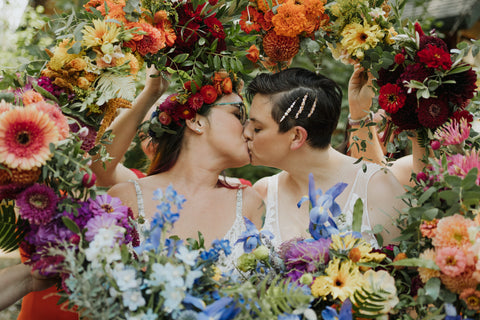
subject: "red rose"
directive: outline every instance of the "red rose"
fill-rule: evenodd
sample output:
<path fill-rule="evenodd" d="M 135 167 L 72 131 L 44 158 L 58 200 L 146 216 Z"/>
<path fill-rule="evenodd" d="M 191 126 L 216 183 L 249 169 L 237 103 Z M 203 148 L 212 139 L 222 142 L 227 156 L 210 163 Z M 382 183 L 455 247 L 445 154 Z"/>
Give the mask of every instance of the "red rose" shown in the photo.
<path fill-rule="evenodd" d="M 171 123 L 172 119 L 170 115 L 169 115 L 165 112 L 161 112 L 158 116 L 158 121 L 163 125 L 167 126 Z"/>
<path fill-rule="evenodd" d="M 211 85 L 204 85 L 200 90 L 200 92 L 203 98 L 204 102 L 204 103 L 209 104 L 215 102 L 218 96 L 215 88 Z"/>
<path fill-rule="evenodd" d="M 381 108 L 390 113 L 394 114 L 405 105 L 406 96 L 400 86 L 393 84 L 388 83 L 380 88 L 379 99 L 379 104 Z"/>
<path fill-rule="evenodd" d="M 248 59 L 254 63 L 255 63 L 258 61 L 259 57 L 259 49 L 255 46 L 257 45 L 253 45 L 246 51 L 248 52 L 246 55 L 247 59 Z"/>
<path fill-rule="evenodd" d="M 394 60 L 396 64 L 400 65 L 401 63 L 402 65 L 405 60 L 405 56 L 403 54 L 399 53 L 398 52 L 395 56 Z"/>
<path fill-rule="evenodd" d="M 221 84 L 222 90 L 224 94 L 231 94 L 233 90 L 233 87 L 232 82 L 230 78 L 225 78 L 222 82 Z"/>

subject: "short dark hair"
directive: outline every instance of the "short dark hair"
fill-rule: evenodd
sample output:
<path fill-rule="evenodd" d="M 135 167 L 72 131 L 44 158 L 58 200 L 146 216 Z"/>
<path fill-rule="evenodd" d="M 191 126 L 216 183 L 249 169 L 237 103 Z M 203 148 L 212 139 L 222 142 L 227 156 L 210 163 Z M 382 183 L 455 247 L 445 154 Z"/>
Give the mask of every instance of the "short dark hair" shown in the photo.
<path fill-rule="evenodd" d="M 279 132 L 285 132 L 295 126 L 300 126 L 306 129 L 308 135 L 306 143 L 315 148 L 325 148 L 330 144 L 332 135 L 337 126 L 341 110 L 342 91 L 338 84 L 329 78 L 302 68 L 289 68 L 277 73 L 262 73 L 256 76 L 249 84 L 247 90 L 247 98 L 251 101 L 256 94 L 269 95 L 273 105 L 271 114 L 273 119 L 279 124 Z"/>

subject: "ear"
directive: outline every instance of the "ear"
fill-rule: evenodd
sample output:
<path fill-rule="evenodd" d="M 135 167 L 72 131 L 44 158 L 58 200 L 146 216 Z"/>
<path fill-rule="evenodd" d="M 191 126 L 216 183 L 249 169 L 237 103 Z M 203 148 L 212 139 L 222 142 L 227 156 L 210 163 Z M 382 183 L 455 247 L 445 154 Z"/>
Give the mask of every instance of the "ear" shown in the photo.
<path fill-rule="evenodd" d="M 186 126 L 195 133 L 198 134 L 202 134 L 205 128 L 205 117 L 202 116 L 197 114 L 194 118 L 187 120 L 186 121 Z"/>
<path fill-rule="evenodd" d="M 303 146 L 306 142 L 308 135 L 306 129 L 300 126 L 296 126 L 291 129 L 292 131 L 292 138 L 290 146 L 291 151 L 292 150 L 296 150 Z"/>

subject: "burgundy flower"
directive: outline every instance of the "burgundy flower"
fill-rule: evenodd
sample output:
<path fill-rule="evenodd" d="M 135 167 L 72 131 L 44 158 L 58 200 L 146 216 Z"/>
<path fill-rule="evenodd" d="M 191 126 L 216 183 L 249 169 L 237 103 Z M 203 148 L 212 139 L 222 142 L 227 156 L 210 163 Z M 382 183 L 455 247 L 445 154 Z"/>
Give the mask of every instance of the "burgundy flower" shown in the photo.
<path fill-rule="evenodd" d="M 65 257 L 60 255 L 55 255 L 57 256 L 43 256 L 37 261 L 32 265 L 32 271 L 38 270 L 39 274 L 43 276 L 53 276 L 57 274 L 62 271 L 62 267 L 60 265 L 65 259 Z"/>
<path fill-rule="evenodd" d="M 0 185 L 0 202 L 4 199 L 11 199 L 13 200 L 17 198 L 18 194 L 24 190 L 26 185 L 22 184 L 14 183 L 10 183 L 5 185 Z"/>
<path fill-rule="evenodd" d="M 395 113 L 404 106 L 406 98 L 405 94 L 400 86 L 393 84 L 388 83 L 381 87 L 378 100 L 380 107 L 389 113 L 393 114 Z"/>
<path fill-rule="evenodd" d="M 420 126 L 416 112 L 417 100 L 415 95 L 407 95 L 407 98 L 405 102 L 404 107 L 399 110 L 395 114 L 391 114 L 391 120 L 399 129 L 404 130 L 413 130 L 419 128 Z"/>
<path fill-rule="evenodd" d="M 403 65 L 392 64 L 391 66 L 386 69 L 385 68 L 381 68 L 378 72 L 377 84 L 381 87 L 388 83 L 392 83 L 392 84 L 396 83 L 400 76 L 404 71 L 404 69 Z"/>
<path fill-rule="evenodd" d="M 451 68 L 452 64 L 450 54 L 446 51 L 431 44 L 428 44 L 426 48 L 418 52 L 417 55 L 419 62 L 426 64 L 430 68 L 447 70 Z"/>
<path fill-rule="evenodd" d="M 204 22 L 207 26 L 209 31 L 212 34 L 214 38 L 225 39 L 225 34 L 223 26 L 221 22 L 213 15 L 204 20 Z"/>
<path fill-rule="evenodd" d="M 197 111 L 201 108 L 204 103 L 204 99 L 201 93 L 199 92 L 196 93 L 190 96 L 187 103 L 191 110 L 196 111 Z"/>
<path fill-rule="evenodd" d="M 404 86 L 404 81 L 409 81 L 413 80 L 417 81 L 422 82 L 429 76 L 433 74 L 433 72 L 424 67 L 422 64 L 418 63 L 413 63 L 415 64 L 411 64 L 406 67 L 404 72 L 399 76 L 397 83 L 399 85 Z"/>
<path fill-rule="evenodd" d="M 45 185 L 39 184 L 34 184 L 26 189 L 18 195 L 16 203 L 20 210 L 20 216 L 33 224 L 45 224 L 49 222 L 56 213 L 56 207 L 58 202 L 58 198 L 53 189 Z"/>
<path fill-rule="evenodd" d="M 458 110 L 453 113 L 452 118 L 453 119 L 458 123 L 460 123 L 460 121 L 463 117 L 464 118 L 466 119 L 468 124 L 470 128 L 473 121 L 473 115 L 467 110 Z"/>
<path fill-rule="evenodd" d="M 448 103 L 444 99 L 432 98 L 427 99 L 420 99 L 419 103 L 418 114 L 418 119 L 421 125 L 430 128 L 434 129 L 443 124 L 448 120 L 449 114 L 449 110 Z"/>
<path fill-rule="evenodd" d="M 444 83 L 441 87 L 437 89 L 437 92 L 444 93 L 451 103 L 459 107 L 463 106 L 468 100 L 472 99 L 477 88 L 476 82 L 477 78 L 475 71 L 471 68 L 463 72 L 452 74 L 445 77 L 443 81 L 453 80 L 456 83 Z"/>
<path fill-rule="evenodd" d="M 420 50 L 425 49 L 428 45 L 432 45 L 445 51 L 448 52 L 448 48 L 445 42 L 441 39 L 435 36 L 425 36 L 425 35 L 420 37 L 420 41 L 419 48 Z"/>
<path fill-rule="evenodd" d="M 76 122 L 69 124 L 70 130 L 72 132 L 76 133 L 80 131 L 81 129 L 86 128 L 83 130 L 86 130 L 86 135 L 80 137 L 83 141 L 83 142 L 80 148 L 86 152 L 90 151 L 95 145 L 96 135 L 97 137 L 97 132 L 93 127 L 89 126 L 86 125 L 79 121 L 78 123 Z"/>

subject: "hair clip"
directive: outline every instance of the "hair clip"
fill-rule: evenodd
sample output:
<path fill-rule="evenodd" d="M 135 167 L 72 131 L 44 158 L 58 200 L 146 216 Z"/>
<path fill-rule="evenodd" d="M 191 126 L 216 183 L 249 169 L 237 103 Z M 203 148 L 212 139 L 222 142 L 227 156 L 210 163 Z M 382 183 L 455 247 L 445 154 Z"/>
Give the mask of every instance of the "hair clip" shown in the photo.
<path fill-rule="evenodd" d="M 288 117 L 288 115 L 297 101 L 298 101 L 299 98 L 297 98 L 289 107 L 285 112 L 281 119 L 280 118 L 280 123 L 284 120 L 287 115 Z"/>
<path fill-rule="evenodd" d="M 305 96 L 304 96 L 301 104 L 298 111 L 297 112 L 295 116 L 295 119 L 298 119 L 299 116 L 302 112 L 305 106 L 306 100 L 308 97 L 308 93 L 306 93 Z"/>
<path fill-rule="evenodd" d="M 307 118 L 310 118 L 314 111 L 316 107 L 317 99 L 316 97 L 314 101 L 314 102 L 308 115 L 307 114 Z"/>

